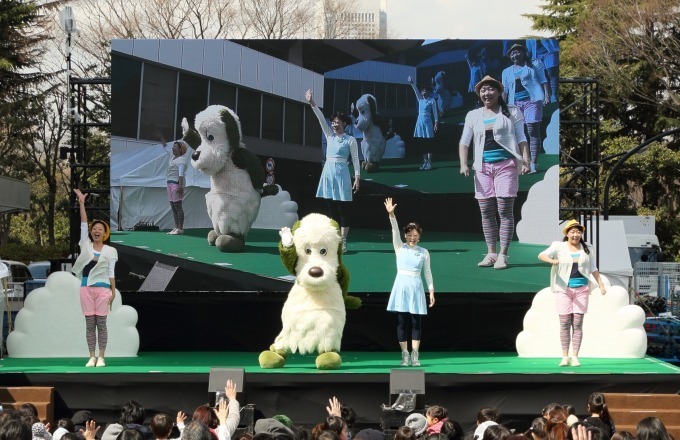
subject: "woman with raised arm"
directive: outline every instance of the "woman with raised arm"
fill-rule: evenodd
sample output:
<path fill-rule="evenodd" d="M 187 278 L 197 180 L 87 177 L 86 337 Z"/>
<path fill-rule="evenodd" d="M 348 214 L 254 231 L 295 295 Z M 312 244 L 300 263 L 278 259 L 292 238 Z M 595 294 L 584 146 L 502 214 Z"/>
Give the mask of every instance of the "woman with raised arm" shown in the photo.
<path fill-rule="evenodd" d="M 423 163 L 420 170 L 431 170 L 432 166 L 432 162 L 431 143 L 437 130 L 438 118 L 438 110 L 436 101 L 432 97 L 432 88 L 428 86 L 424 86 L 419 92 L 411 77 L 409 75 L 408 82 L 412 87 L 418 101 L 418 118 L 417 118 L 413 137 L 418 138 L 422 140 L 423 158 Z"/>
<path fill-rule="evenodd" d="M 325 199 L 327 204 L 328 216 L 337 222 L 341 228 L 343 253 L 347 251 L 347 237 L 349 230 L 349 204 L 352 200 L 352 192 L 358 192 L 360 184 L 360 167 L 357 142 L 355 138 L 345 133 L 345 129 L 350 120 L 348 116 L 340 112 L 333 114 L 331 118 L 331 127 L 329 128 L 323 114 L 316 104 L 313 98 L 313 93 L 310 88 L 306 93 L 306 98 L 318 119 L 327 141 L 327 145 L 325 161 L 316 193 L 316 197 Z M 354 172 L 354 182 L 352 185 L 348 163 L 351 155 Z"/>
<path fill-rule="evenodd" d="M 169 202 L 173 213 L 175 228 L 166 234 L 171 235 L 182 235 L 184 231 L 184 213 L 182 205 L 186 183 L 185 175 L 186 169 L 186 160 L 184 156 L 187 150 L 187 144 L 183 141 L 177 141 L 173 143 L 171 158 L 170 156 L 167 172 L 167 190 Z"/>
<path fill-rule="evenodd" d="M 86 321 L 86 336 L 90 357 L 85 367 L 105 367 L 105 353 L 108 337 L 106 320 L 116 294 L 115 281 L 115 264 L 118 259 L 117 249 L 104 244 L 110 235 L 110 226 L 102 220 L 93 220 L 89 227 L 85 204 L 88 194 L 84 194 L 78 189 L 73 189 L 78 199 L 81 222 L 80 235 L 80 254 L 73 265 L 72 272 L 81 279 L 80 298 L 82 310 Z M 99 354 L 97 359 L 95 353 L 98 338 Z"/>
<path fill-rule="evenodd" d="M 387 310 L 397 313 L 398 318 L 397 335 L 402 354 L 401 366 L 420 366 L 419 357 L 419 348 L 422 330 L 422 316 L 427 314 L 427 306 L 421 274 L 423 271 L 427 282 L 430 303 L 428 307 L 433 307 L 435 303 L 433 280 L 430 265 L 430 256 L 427 250 L 418 245 L 423 230 L 419 224 L 412 222 L 406 225 L 403 229 L 406 244 L 401 241 L 398 224 L 395 215 L 396 204 L 392 204 L 392 198 L 387 198 L 384 203 L 391 224 L 393 244 L 397 259 L 397 275 L 388 302 Z M 411 343 L 412 351 L 409 357 L 407 329 L 410 321 L 411 327 Z"/>

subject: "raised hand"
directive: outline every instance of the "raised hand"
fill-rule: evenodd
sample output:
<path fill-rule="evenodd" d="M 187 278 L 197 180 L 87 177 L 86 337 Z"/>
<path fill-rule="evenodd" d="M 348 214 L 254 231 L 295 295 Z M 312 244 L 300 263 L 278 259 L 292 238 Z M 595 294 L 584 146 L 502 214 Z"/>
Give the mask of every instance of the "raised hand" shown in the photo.
<path fill-rule="evenodd" d="M 284 227 L 280 229 L 279 234 L 281 238 L 281 242 L 284 247 L 290 247 L 293 243 L 293 236 L 291 231 L 289 227 Z"/>
<path fill-rule="evenodd" d="M 329 416 L 336 416 L 341 417 L 341 406 L 339 400 L 334 395 L 333 397 L 329 399 L 329 406 L 326 407 Z"/>
<path fill-rule="evenodd" d="M 392 203 L 392 198 L 387 198 L 384 203 L 386 210 L 390 216 L 394 215 L 394 211 L 395 211 L 397 205 Z"/>

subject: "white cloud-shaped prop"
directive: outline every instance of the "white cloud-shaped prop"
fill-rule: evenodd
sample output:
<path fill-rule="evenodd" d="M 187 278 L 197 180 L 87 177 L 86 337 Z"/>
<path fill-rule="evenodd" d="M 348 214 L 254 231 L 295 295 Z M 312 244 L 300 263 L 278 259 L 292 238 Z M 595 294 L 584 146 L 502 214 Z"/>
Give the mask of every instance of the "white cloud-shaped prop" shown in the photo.
<path fill-rule="evenodd" d="M 594 289 L 590 295 L 588 310 L 584 317 L 583 336 L 579 357 L 604 358 L 643 358 L 647 348 L 647 336 L 644 328 L 645 316 L 644 312 L 639 306 L 629 305 L 627 290 L 618 286 L 610 286 L 608 281 L 603 275 L 607 288 L 606 295 L 601 295 L 599 288 Z M 559 333 L 559 319 L 555 306 L 555 297 L 550 288 L 545 288 L 535 295 L 531 307 L 524 317 L 524 330 L 516 337 L 516 348 L 520 357 L 562 357 Z"/>
<path fill-rule="evenodd" d="M 521 207 L 521 220 L 517 223 L 516 232 L 520 243 L 549 245 L 554 241 L 562 237 L 559 221 L 559 166 L 555 165 L 547 170 L 542 180 L 532 185 L 528 192 L 527 199 Z"/>
<path fill-rule="evenodd" d="M 88 351 L 85 333 L 85 321 L 80 304 L 80 280 L 68 272 L 55 272 L 47 278 L 46 286 L 32 291 L 26 296 L 24 307 L 17 313 L 14 331 L 9 334 L 7 340 L 7 347 L 9 356 L 19 358 L 88 357 Z M 139 334 L 135 326 L 138 318 L 136 310 L 129 306 L 122 305 L 121 296 L 117 291 L 112 309 L 107 319 L 108 343 L 106 350 L 106 357 L 136 357 L 139 347 Z"/>

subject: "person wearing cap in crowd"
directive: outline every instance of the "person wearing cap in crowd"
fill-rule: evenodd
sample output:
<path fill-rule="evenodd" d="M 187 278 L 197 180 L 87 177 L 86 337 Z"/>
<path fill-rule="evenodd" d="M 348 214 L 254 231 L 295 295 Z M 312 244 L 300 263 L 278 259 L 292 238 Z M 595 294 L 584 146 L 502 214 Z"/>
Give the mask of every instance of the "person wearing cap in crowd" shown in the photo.
<path fill-rule="evenodd" d="M 356 434 L 355 439 L 358 440 L 385 440 L 385 436 L 383 432 L 378 430 L 368 428 L 370 429 L 365 429 L 361 430 Z"/>
<path fill-rule="evenodd" d="M 542 147 L 541 138 L 541 124 L 543 117 L 543 106 L 550 104 L 550 86 L 543 69 L 533 65 L 529 56 L 527 48 L 520 44 L 513 44 L 506 54 L 513 64 L 502 71 L 502 83 L 505 89 L 503 97 L 508 104 L 517 106 L 522 114 L 527 130 L 531 155 L 530 168 L 530 174 L 537 171 L 536 159 Z"/>
<path fill-rule="evenodd" d="M 256 435 L 264 433 L 270 435 L 277 440 L 295 440 L 295 435 L 292 429 L 286 426 L 278 420 L 271 418 L 266 418 L 257 420 L 254 427 L 254 432 Z"/>
<path fill-rule="evenodd" d="M 169 202 L 172 210 L 175 228 L 166 234 L 171 235 L 182 235 L 184 228 L 184 213 L 182 205 L 186 183 L 185 174 L 186 168 L 186 160 L 184 156 L 187 151 L 187 144 L 183 141 L 177 141 L 173 143 L 172 151 L 167 170 L 167 190 Z"/>
<path fill-rule="evenodd" d="M 425 416 L 419 413 L 412 413 L 407 417 L 405 421 L 405 425 L 413 430 L 416 438 L 420 438 L 426 431 L 428 426 L 427 419 Z"/>
<path fill-rule="evenodd" d="M 86 337 L 90 357 L 85 367 L 105 367 L 105 354 L 108 338 L 106 320 L 115 297 L 115 265 L 118 259 L 118 255 L 116 249 L 105 244 L 110 235 L 110 226 L 102 220 L 94 220 L 88 229 L 88 221 L 85 204 L 88 194 L 84 194 L 77 188 L 73 190 L 78 199 L 81 222 L 80 253 L 72 268 L 72 272 L 81 279 L 80 298 L 81 306 L 86 322 Z M 98 338 L 99 356 L 95 358 L 95 349 Z"/>
<path fill-rule="evenodd" d="M 487 245 L 487 253 L 478 266 L 499 269 L 507 268 L 508 252 L 515 228 L 514 211 L 514 204 L 519 184 L 519 174 L 529 172 L 529 152 L 524 130 L 523 119 L 518 107 L 507 105 L 501 95 L 504 90 L 504 85 L 490 76 L 485 76 L 474 88 L 483 106 L 467 113 L 459 145 L 460 173 L 465 176 L 469 176 L 468 158 L 470 145 L 474 144 L 474 160 L 473 164 L 475 195 L 480 207 L 484 237 Z M 500 240 L 500 253 L 497 252 L 497 244 Z"/>
<path fill-rule="evenodd" d="M 589 278 L 592 274 L 603 296 L 606 292 L 605 285 L 596 265 L 596 261 L 584 239 L 585 227 L 576 220 L 570 220 L 563 228 L 564 240 L 552 242 L 549 248 L 541 252 L 537 257 L 542 261 L 552 265 L 550 276 L 550 286 L 556 297 L 556 307 L 560 322 L 560 339 L 562 347 L 563 357 L 559 366 L 580 366 L 578 355 L 583 335 L 582 328 L 584 315 L 587 311 L 589 296 L 591 292 Z M 573 358 L 568 357 L 570 343 L 572 347 Z"/>

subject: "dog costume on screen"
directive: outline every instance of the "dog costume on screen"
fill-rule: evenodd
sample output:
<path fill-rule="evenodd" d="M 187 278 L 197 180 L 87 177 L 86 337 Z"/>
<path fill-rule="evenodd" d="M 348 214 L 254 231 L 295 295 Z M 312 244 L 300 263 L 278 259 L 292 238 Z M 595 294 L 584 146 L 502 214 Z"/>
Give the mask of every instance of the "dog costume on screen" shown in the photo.
<path fill-rule="evenodd" d="M 341 365 L 340 349 L 346 314 L 346 308 L 353 309 L 360 307 L 361 303 L 360 298 L 348 296 L 349 272 L 342 262 L 341 239 L 339 228 L 336 222 L 324 215 L 314 213 L 308 215 L 294 224 L 292 229 L 282 228 L 280 232 L 281 238 L 279 249 L 284 265 L 296 278 L 293 286 L 282 309 L 282 329 L 270 349 L 260 353 L 259 362 L 262 368 L 280 368 L 285 364 L 287 356 L 296 352 L 302 354 L 319 353 L 315 363 L 318 369 L 338 369 Z"/>
<path fill-rule="evenodd" d="M 213 228 L 208 235 L 208 243 L 223 252 L 238 252 L 244 249 L 246 236 L 257 217 L 262 196 L 275 194 L 278 188 L 274 185 L 265 185 L 265 174 L 259 159 L 253 153 L 246 149 L 242 141 L 241 125 L 238 116 L 229 108 L 217 105 L 211 105 L 196 115 L 194 125 L 190 126 L 186 118 L 182 120 L 183 139 L 195 150 L 191 157 L 192 166 L 210 177 L 211 183 L 210 191 L 206 195 L 207 211 L 212 223 Z"/>
<path fill-rule="evenodd" d="M 366 93 L 360 97 L 356 104 L 355 110 L 356 128 L 363 133 L 363 139 L 361 143 L 361 147 L 365 163 L 363 164 L 363 168 L 368 172 L 373 172 L 377 170 L 385 152 L 387 125 L 381 116 L 377 113 L 377 103 L 375 97 Z"/>

